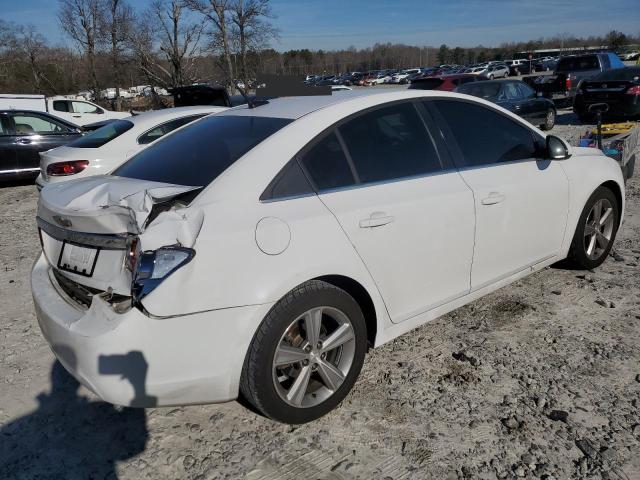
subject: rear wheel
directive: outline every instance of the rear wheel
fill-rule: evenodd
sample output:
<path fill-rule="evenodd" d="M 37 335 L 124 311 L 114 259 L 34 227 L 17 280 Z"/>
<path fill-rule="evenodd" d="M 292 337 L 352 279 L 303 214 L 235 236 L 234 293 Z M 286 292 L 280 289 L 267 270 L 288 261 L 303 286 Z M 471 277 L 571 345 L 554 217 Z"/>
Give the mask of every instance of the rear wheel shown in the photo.
<path fill-rule="evenodd" d="M 263 321 L 255 335 L 246 357 L 242 372 L 241 389 L 242 396 L 267 417 L 284 423 L 299 424 L 319 418 L 335 408 L 348 393 L 355 382 L 363 364 L 367 346 L 366 324 L 360 307 L 348 293 L 328 283 L 315 280 L 303 284 L 290 292 L 274 306 Z"/>
<path fill-rule="evenodd" d="M 545 130 L 552 130 L 555 124 L 556 113 L 553 109 L 549 109 L 546 114 L 545 119 L 545 123 L 541 125 L 540 129 Z"/>
<path fill-rule="evenodd" d="M 619 217 L 619 205 L 616 197 L 610 189 L 600 186 L 589 198 L 580 217 L 569 252 L 568 259 L 571 266 L 583 269 L 592 269 L 598 267 L 604 262 L 612 247 L 617 232 Z"/>

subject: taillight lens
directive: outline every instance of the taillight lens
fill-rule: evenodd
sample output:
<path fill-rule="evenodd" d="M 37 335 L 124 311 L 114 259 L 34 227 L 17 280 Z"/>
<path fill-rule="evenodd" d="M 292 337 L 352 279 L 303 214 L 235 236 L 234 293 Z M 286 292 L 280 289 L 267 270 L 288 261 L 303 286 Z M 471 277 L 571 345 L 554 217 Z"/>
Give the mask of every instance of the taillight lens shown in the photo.
<path fill-rule="evenodd" d="M 165 279 L 178 269 L 190 262 L 195 255 L 195 251 L 191 249 L 177 246 L 162 247 L 154 251 L 146 251 L 140 253 L 137 261 L 132 284 L 132 296 L 135 304 L 139 305 L 141 300 L 152 291 Z"/>
<path fill-rule="evenodd" d="M 566 90 L 570 90 L 572 85 L 572 82 L 570 77 L 567 77 L 565 82 L 565 86 Z"/>
<path fill-rule="evenodd" d="M 640 86 L 633 86 L 626 90 L 625 94 L 632 95 L 640 95 Z"/>
<path fill-rule="evenodd" d="M 74 161 L 69 161 L 53 163 L 47 166 L 46 171 L 47 175 L 54 176 L 62 176 L 73 175 L 79 173 L 88 167 L 90 161 L 84 160 L 76 160 Z"/>

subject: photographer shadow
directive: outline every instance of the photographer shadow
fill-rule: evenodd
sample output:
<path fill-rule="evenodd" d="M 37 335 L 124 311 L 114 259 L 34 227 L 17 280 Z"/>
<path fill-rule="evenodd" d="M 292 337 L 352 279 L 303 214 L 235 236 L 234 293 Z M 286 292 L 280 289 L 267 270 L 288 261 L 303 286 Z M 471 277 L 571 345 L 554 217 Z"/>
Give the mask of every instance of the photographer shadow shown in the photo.
<path fill-rule="evenodd" d="M 28 478 L 103 479 L 117 479 L 116 462 L 133 458 L 145 450 L 149 435 L 147 427 L 146 414 L 143 409 L 118 407 L 102 401 L 92 401 L 78 394 L 80 385 L 57 360 L 51 369 L 51 392 L 37 395 L 38 407 L 35 411 L 4 425 L 0 431 L 0 478 L 24 479 Z M 146 397 L 140 371 L 146 376 L 146 362 L 140 352 L 132 352 L 118 359 L 128 358 L 130 362 L 144 362 L 140 365 L 126 365 L 127 371 L 136 371 L 139 376 L 129 379 L 123 371 L 121 375 L 132 383 L 137 396 L 142 395 L 148 404 L 152 398 Z M 63 353 L 64 360 L 71 368 L 75 363 L 75 354 L 66 347 L 56 347 L 56 353 Z M 111 370 L 121 367 L 116 361 Z M 143 403 L 135 399 L 131 404 Z"/>

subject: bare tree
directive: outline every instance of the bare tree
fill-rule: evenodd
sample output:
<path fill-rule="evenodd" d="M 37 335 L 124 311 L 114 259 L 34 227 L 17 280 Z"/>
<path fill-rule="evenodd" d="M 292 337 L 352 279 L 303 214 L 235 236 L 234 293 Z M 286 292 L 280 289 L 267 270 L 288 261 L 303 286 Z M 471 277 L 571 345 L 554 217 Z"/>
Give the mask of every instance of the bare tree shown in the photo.
<path fill-rule="evenodd" d="M 21 54 L 22 58 L 26 59 L 32 76 L 34 89 L 39 92 L 45 88 L 53 94 L 57 94 L 57 90 L 45 73 L 42 63 L 50 53 L 47 47 L 45 38 L 37 32 L 34 26 L 20 26 L 17 31 L 16 44 L 18 50 Z"/>
<path fill-rule="evenodd" d="M 59 0 L 59 8 L 58 17 L 62 28 L 69 37 L 77 43 L 83 53 L 88 65 L 90 80 L 90 85 L 96 99 L 100 96 L 100 86 L 96 71 L 96 53 L 100 38 L 101 7 L 100 0 Z"/>
<path fill-rule="evenodd" d="M 170 86 L 177 86 L 192 82 L 196 79 L 195 58 L 200 52 L 200 41 L 204 26 L 204 22 L 186 23 L 183 17 L 186 12 L 184 5 L 181 0 L 157 0 L 150 6 L 157 27 L 160 52 L 169 64 L 169 80 Z"/>
<path fill-rule="evenodd" d="M 268 20 L 273 17 L 269 5 L 269 0 L 233 0 L 230 6 L 231 20 L 233 27 L 232 31 L 234 40 L 237 42 L 240 56 L 240 70 L 239 75 L 245 85 L 248 85 L 249 77 L 255 74 L 255 69 L 248 66 L 248 52 L 252 51 L 254 52 L 264 49 L 270 39 L 277 37 L 277 30 L 270 24 Z"/>
<path fill-rule="evenodd" d="M 143 15 L 138 18 L 129 38 L 130 46 L 137 60 L 137 65 L 150 84 L 169 88 L 191 83 L 197 79 L 199 62 L 201 64 L 200 49 L 200 42 L 204 27 L 203 21 L 199 22 L 188 22 L 185 17 L 186 11 L 183 3 L 179 0 L 155 0 Z"/>
<path fill-rule="evenodd" d="M 104 12 L 100 17 L 100 37 L 109 45 L 110 51 L 111 63 L 115 85 L 116 94 L 115 101 L 116 110 L 120 110 L 121 105 L 120 88 L 122 80 L 122 75 L 123 51 L 130 33 L 133 16 L 132 10 L 125 0 L 103 0 L 100 10 Z"/>
<path fill-rule="evenodd" d="M 226 85 L 233 85 L 234 75 L 234 71 L 232 63 L 232 42 L 230 37 L 228 12 L 231 5 L 231 0 L 185 0 L 185 4 L 192 10 L 201 14 L 210 22 L 212 27 L 209 31 L 212 40 L 211 45 L 214 50 L 220 53 L 219 64 L 225 78 Z"/>

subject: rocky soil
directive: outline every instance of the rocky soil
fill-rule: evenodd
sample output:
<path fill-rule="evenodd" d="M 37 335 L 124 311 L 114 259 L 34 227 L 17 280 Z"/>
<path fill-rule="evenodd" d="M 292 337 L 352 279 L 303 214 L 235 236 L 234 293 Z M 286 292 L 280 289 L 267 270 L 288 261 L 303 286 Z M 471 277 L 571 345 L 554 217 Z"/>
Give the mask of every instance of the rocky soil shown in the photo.
<path fill-rule="evenodd" d="M 316 422 L 296 427 L 281 425 L 261 417 L 237 403 L 142 410 L 116 408 L 97 400 L 59 368 L 40 334 L 30 297 L 29 269 L 40 249 L 34 222 L 37 194 L 34 185 L 11 185 L 0 190 L 0 478 L 100 478 L 142 479 L 173 478 L 216 479 L 494 479 L 498 478 L 583 479 L 640 479 L 640 178 L 628 182 L 626 218 L 612 254 L 600 269 L 586 272 L 549 268 L 413 331 L 370 353 L 354 390 L 337 410 Z M 554 133 L 575 139 L 585 127 L 572 127 L 573 115 L 562 114 Z"/>

